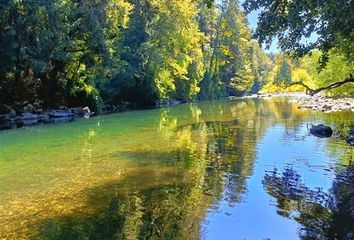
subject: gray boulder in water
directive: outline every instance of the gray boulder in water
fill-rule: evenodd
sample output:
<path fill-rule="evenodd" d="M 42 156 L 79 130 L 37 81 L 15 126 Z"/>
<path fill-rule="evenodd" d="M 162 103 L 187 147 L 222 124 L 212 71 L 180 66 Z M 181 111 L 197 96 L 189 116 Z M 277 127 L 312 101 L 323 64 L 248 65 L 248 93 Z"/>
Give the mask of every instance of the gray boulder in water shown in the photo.
<path fill-rule="evenodd" d="M 321 124 L 320 125 L 314 126 L 311 127 L 310 132 L 313 135 L 320 138 L 328 138 L 332 136 L 333 132 L 333 130 L 328 126 Z"/>

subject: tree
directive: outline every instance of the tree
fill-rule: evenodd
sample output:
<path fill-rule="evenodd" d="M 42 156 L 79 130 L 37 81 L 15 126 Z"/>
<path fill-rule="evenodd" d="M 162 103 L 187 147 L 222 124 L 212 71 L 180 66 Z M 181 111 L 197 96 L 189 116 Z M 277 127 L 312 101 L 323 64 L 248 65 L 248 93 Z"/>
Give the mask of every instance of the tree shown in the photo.
<path fill-rule="evenodd" d="M 283 56 L 281 61 L 279 69 L 276 76 L 275 75 L 274 83 L 277 85 L 281 85 L 288 86 L 292 81 L 292 76 L 291 78 L 292 72 L 292 68 L 289 61 L 286 60 L 284 56 Z"/>
<path fill-rule="evenodd" d="M 125 24 L 129 6 L 124 0 L 119 1 L 107 0 L 96 4 L 89 1 L 65 1 L 61 0 L 49 1 L 16 1 L 10 0 L 0 3 L 0 10 L 1 16 L 0 23 L 0 55 L 1 59 L 0 76 L 0 100 L 2 104 L 7 104 L 20 109 L 27 103 L 35 103 L 47 108 L 63 105 L 89 105 L 95 109 L 99 101 L 99 94 L 95 88 L 94 79 L 104 78 L 108 67 L 112 69 L 115 61 L 112 54 L 117 51 L 113 43 L 117 41 L 120 27 Z"/>
<path fill-rule="evenodd" d="M 249 48 L 250 53 L 252 74 L 254 79 L 253 80 L 253 85 L 251 91 L 253 93 L 258 93 L 261 89 L 267 82 L 267 76 L 271 69 L 271 61 L 270 57 L 266 54 L 264 52 L 256 41 L 251 41 L 250 44 L 250 50 Z"/>
<path fill-rule="evenodd" d="M 107 0 L 99 1 L 79 0 L 27 1 L 5 0 L 0 3 L 0 109 L 6 114 L 11 107 L 21 112 L 24 106 L 30 103 L 39 108 L 48 108 L 88 106 L 98 112 L 104 104 L 117 105 L 127 101 L 136 107 L 150 106 L 159 101 L 174 99 L 192 101 L 199 97 L 205 99 L 216 98 L 230 94 L 241 95 L 259 89 L 261 76 L 266 69 L 261 62 L 265 59 L 261 49 L 255 42 L 251 42 L 251 32 L 238 0 L 225 0 L 217 4 L 207 0 L 183 0 L 178 2 L 170 0 Z"/>
<path fill-rule="evenodd" d="M 339 51 L 347 57 L 352 64 L 354 60 L 354 10 L 352 0 L 344 1 L 337 1 L 333 0 L 323 1 L 310 0 L 288 1 L 271 0 L 267 1 L 257 0 L 246 0 L 243 5 L 248 13 L 254 10 L 261 10 L 257 30 L 256 28 L 255 36 L 261 44 L 265 43 L 268 48 L 274 38 L 278 38 L 280 48 L 288 54 L 292 54 L 296 57 L 302 57 L 312 52 L 311 50 L 318 49 L 323 53 L 319 61 L 320 64 L 319 69 L 324 68 L 329 59 L 329 54 L 331 50 Z M 329 85 L 323 88 L 314 90 L 310 88 L 302 82 L 298 83 L 307 89 L 307 92 L 313 95 L 323 90 L 330 89 L 340 86 L 346 83 L 354 82 L 354 78 L 350 74 L 343 80 Z M 309 41 L 311 38 L 316 40 Z"/>
<path fill-rule="evenodd" d="M 353 89 L 353 77 L 351 76 L 354 71 L 354 63 L 347 58 L 347 55 L 335 49 L 333 49 L 328 52 L 328 61 L 325 67 L 318 71 L 318 62 L 321 57 L 322 53 L 317 50 L 312 51 L 310 55 L 304 57 L 300 60 L 298 65 L 293 70 L 294 79 L 293 84 L 303 85 L 309 94 L 313 95 L 325 90 L 327 94 L 333 96 L 343 96 L 347 95 L 349 96 L 354 94 Z"/>
<path fill-rule="evenodd" d="M 225 12 L 224 17 L 221 22 L 221 29 L 222 35 L 220 41 L 220 55 L 219 55 L 221 64 L 220 69 L 220 76 L 227 88 L 230 95 L 240 95 L 248 91 L 252 86 L 252 79 L 253 81 L 249 51 L 249 43 L 251 39 L 251 33 L 244 14 L 240 8 L 238 0 L 225 0 L 222 4 L 222 8 Z"/>
<path fill-rule="evenodd" d="M 303 56 L 314 49 L 319 49 L 325 53 L 334 48 L 339 48 L 353 57 L 354 37 L 354 10 L 352 0 L 344 1 L 337 1 L 333 0 L 323 1 L 310 0 L 288 1 L 271 0 L 267 1 L 259 0 L 246 0 L 243 5 L 247 12 L 260 9 L 261 11 L 257 28 L 255 34 L 256 38 L 262 43 L 269 45 L 275 37 L 279 39 L 279 45 L 283 51 L 291 52 L 295 52 L 297 56 Z M 318 39 L 311 43 L 304 43 L 303 39 L 309 38 L 313 34 L 318 34 Z"/>
<path fill-rule="evenodd" d="M 138 106 L 154 104 L 156 97 L 154 90 L 154 84 L 148 79 L 146 74 L 148 57 L 144 49 L 144 44 L 149 40 L 149 34 L 147 31 L 147 27 L 151 21 L 155 14 L 148 0 L 131 0 L 130 3 L 132 7 L 126 27 L 122 29 L 122 33 L 120 39 L 114 44 L 119 50 L 116 54 L 115 59 L 120 59 L 120 64 L 110 79 L 99 86 L 102 97 L 107 104 L 119 105 L 123 101 L 127 101 Z"/>
<path fill-rule="evenodd" d="M 188 0 L 178 1 L 164 0 L 160 2 L 152 2 L 152 7 L 156 13 L 147 30 L 149 34 L 149 39 L 144 45 L 145 50 L 149 60 L 147 67 L 147 77 L 153 81 L 158 100 L 164 100 L 169 98 L 173 98 L 183 100 L 193 100 L 199 91 L 199 80 L 203 72 L 202 54 L 201 47 L 202 34 L 199 30 L 196 19 L 197 5 L 194 1 Z"/>
<path fill-rule="evenodd" d="M 254 56 L 261 56 L 257 54 L 253 55 L 256 51 L 251 50 L 255 43 L 251 43 L 251 32 L 247 24 L 246 18 L 239 5 L 239 0 L 224 0 L 218 7 L 213 6 L 209 9 L 203 9 L 200 14 L 199 20 L 201 29 L 207 37 L 208 43 L 204 48 L 205 54 L 208 61 L 206 65 L 206 72 L 201 83 L 202 92 L 201 93 L 201 98 L 215 98 L 224 95 L 240 95 L 252 91 L 255 79 L 252 67 L 258 67 L 254 60 Z M 208 18 L 213 20 L 214 25 L 209 23 Z"/>

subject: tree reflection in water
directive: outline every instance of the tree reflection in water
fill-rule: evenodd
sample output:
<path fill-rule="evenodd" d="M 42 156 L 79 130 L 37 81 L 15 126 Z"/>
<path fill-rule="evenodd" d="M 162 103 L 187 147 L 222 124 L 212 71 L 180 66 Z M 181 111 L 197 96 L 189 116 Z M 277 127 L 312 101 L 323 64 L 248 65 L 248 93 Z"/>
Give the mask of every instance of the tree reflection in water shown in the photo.
<path fill-rule="evenodd" d="M 332 186 L 328 193 L 319 188 L 312 190 L 305 185 L 301 178 L 300 174 L 291 168 L 287 168 L 281 173 L 276 169 L 266 174 L 263 181 L 264 187 L 268 193 L 275 198 L 277 202 L 278 212 L 282 216 L 295 219 L 301 226 L 299 233 L 301 239 L 354 239 L 354 167 L 350 166 L 338 173 L 335 178 Z"/>

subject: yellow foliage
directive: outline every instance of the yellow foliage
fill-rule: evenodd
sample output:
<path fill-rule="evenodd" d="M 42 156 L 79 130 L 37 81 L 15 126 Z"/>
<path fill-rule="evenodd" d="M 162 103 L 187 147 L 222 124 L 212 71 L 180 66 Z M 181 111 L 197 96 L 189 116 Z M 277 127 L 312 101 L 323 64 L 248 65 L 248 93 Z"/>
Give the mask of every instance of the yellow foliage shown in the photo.
<path fill-rule="evenodd" d="M 282 84 L 278 85 L 272 84 L 273 83 L 269 84 L 265 85 L 260 92 L 261 93 L 267 93 L 288 92 L 305 92 L 306 90 L 303 86 L 299 85 L 286 86 Z"/>

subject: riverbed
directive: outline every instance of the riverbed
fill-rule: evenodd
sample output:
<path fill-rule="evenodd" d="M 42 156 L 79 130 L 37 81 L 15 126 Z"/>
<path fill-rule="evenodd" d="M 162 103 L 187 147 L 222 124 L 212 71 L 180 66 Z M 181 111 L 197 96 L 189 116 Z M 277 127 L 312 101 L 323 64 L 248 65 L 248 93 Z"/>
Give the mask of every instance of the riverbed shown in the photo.
<path fill-rule="evenodd" d="M 337 136 L 321 139 L 309 134 L 310 126 L 322 123 L 337 129 L 349 130 L 354 123 L 354 113 L 350 111 L 324 113 L 320 112 L 299 110 L 299 105 L 290 102 L 285 98 L 262 99 L 251 98 L 184 104 L 176 107 L 121 113 L 64 123 L 0 131 L 0 239 L 232 239 L 298 239 L 308 237 L 312 239 L 354 239 L 354 148 Z"/>

